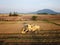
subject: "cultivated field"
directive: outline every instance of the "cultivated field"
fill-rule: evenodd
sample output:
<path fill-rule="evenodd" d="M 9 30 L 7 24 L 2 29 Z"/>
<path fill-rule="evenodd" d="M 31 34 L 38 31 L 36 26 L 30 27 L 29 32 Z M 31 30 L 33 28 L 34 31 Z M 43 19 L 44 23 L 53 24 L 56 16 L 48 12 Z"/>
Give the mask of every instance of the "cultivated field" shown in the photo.
<path fill-rule="evenodd" d="M 16 17 L 13 16 L 9 17 L 8 14 L 2 15 L 1 13 L 0 18 L 1 19 L 3 19 L 5 21 L 0 21 L 0 33 L 20 33 L 21 28 L 22 30 L 23 24 L 23 23 L 36 24 L 37 24 L 42 28 L 39 30 L 60 30 L 60 15 L 43 15 L 31 14 L 19 14 L 19 16 L 18 17 L 14 16 Z M 35 21 L 31 20 L 32 15 L 33 16 L 37 16 L 37 21 Z M 6 19 L 7 20 L 5 20 L 5 19 Z M 8 19 L 9 19 L 9 20 L 8 21 Z M 10 19 L 11 19 L 11 20 L 10 21 Z M 18 19 L 18 20 L 17 21 L 17 19 Z"/>
<path fill-rule="evenodd" d="M 42 45 L 42 41 L 44 44 L 51 44 L 52 43 L 52 45 L 57 43 L 57 42 L 60 42 L 60 15 L 37 15 L 37 14 L 19 14 L 19 16 L 16 17 L 16 16 L 14 17 L 13 15 L 12 17 L 9 17 L 8 14 L 6 14 L 2 16 L 2 14 L 0 15 L 0 19 L 1 21 L 0 21 L 0 43 L 1 43 L 1 45 L 2 45 L 2 43 L 4 43 L 4 45 L 8 44 L 9 45 L 8 43 L 12 43 L 10 45 L 13 45 L 14 42 L 14 45 L 19 45 L 19 44 L 23 44 L 24 45 L 25 44 L 25 45 L 33 45 L 33 44 L 36 44 L 36 45 L 39 43 Z M 38 34 L 31 33 L 31 34 L 22 34 L 20 33 L 22 29 L 23 26 L 23 23 L 28 23 L 28 24 L 36 24 L 40 26 L 40 33 Z M 31 20 L 31 18 L 32 16 L 37 16 L 37 20 L 36 21 Z M 3 19 L 3 21 L 1 19 Z M 49 43 L 46 43 L 49 42 Z M 10 19 L 8 20 L 8 19 Z M 3 42 L 1 43 L 1 42 Z M 8 42 L 8 43 L 7 42 Z M 53 42 L 53 43 L 52 42 Z M 56 42 L 56 43 L 55 43 Z"/>
<path fill-rule="evenodd" d="M 1 21 L 0 24 L 0 33 L 20 33 L 21 29 L 22 29 L 23 25 L 24 22 L 27 23 L 32 24 L 36 24 L 40 25 L 40 27 L 41 29 L 39 30 L 60 30 L 60 26 L 55 24 L 50 23 L 43 21 L 17 21 L 18 22 L 14 21 L 13 22 L 11 21 L 7 21 L 9 22 L 3 21 Z"/>

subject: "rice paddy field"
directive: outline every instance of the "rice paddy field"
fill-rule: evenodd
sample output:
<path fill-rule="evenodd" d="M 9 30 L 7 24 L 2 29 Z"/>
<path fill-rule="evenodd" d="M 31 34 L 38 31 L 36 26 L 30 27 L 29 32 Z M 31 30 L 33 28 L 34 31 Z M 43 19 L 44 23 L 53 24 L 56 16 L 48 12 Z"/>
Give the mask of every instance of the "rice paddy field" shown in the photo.
<path fill-rule="evenodd" d="M 59 45 L 60 45 L 60 15 L 44 15 L 30 14 L 19 14 L 19 16 L 17 17 L 13 17 L 10 21 L 10 17 L 8 16 L 7 15 L 6 13 L 5 15 L 1 16 L 3 15 L 0 15 L 0 19 L 2 19 L 3 19 L 3 21 L 1 20 L 0 23 L 0 45 L 56 45 L 54 44 Z M 32 32 L 31 33 L 21 34 L 22 28 L 23 27 L 23 23 L 34 24 L 36 24 L 40 26 L 40 32 L 36 34 Z M 37 20 L 36 21 L 30 20 L 32 16 L 37 16 Z M 9 21 L 8 18 L 6 17 L 9 17 Z M 18 18 L 18 19 L 17 20 L 17 18 Z M 5 21 L 5 19 L 6 19 L 6 20 Z"/>

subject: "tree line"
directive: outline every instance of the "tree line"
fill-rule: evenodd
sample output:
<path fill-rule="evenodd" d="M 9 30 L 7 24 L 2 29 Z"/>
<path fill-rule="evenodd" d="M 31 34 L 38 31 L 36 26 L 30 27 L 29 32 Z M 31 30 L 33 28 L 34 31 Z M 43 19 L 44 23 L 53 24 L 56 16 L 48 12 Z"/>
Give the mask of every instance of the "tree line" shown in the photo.
<path fill-rule="evenodd" d="M 17 16 L 19 15 L 15 12 L 12 14 L 10 11 L 9 16 Z"/>

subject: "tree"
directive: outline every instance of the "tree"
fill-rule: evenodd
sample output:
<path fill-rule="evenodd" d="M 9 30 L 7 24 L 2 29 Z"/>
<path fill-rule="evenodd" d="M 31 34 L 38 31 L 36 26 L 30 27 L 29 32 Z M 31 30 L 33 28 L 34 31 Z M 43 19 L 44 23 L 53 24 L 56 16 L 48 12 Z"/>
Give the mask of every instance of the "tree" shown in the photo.
<path fill-rule="evenodd" d="M 18 16 L 18 15 L 15 11 L 13 15 L 14 16 Z"/>
<path fill-rule="evenodd" d="M 10 11 L 9 16 L 12 16 L 12 13 Z"/>
<path fill-rule="evenodd" d="M 49 14 L 47 13 L 41 13 L 44 14 Z"/>
<path fill-rule="evenodd" d="M 45 15 L 49 13 L 37 13 L 38 15 L 41 14 L 45 14 Z"/>
<path fill-rule="evenodd" d="M 12 15 L 12 13 L 9 13 L 9 16 L 18 16 L 18 15 L 15 11 Z"/>
<path fill-rule="evenodd" d="M 32 20 L 36 20 L 37 16 L 32 16 Z"/>

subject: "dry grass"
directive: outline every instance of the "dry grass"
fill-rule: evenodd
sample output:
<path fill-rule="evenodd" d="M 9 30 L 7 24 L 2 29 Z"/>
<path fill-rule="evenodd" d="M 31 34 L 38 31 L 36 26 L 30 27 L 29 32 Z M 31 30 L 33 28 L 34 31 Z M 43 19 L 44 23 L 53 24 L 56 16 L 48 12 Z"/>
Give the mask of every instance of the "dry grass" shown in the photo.
<path fill-rule="evenodd" d="M 47 21 L 53 22 L 59 24 L 60 24 L 60 15 L 43 15 L 31 14 L 19 14 L 19 17 L 12 17 L 12 18 L 12 19 L 10 20 L 14 20 L 12 21 L 0 21 L 0 33 L 20 33 L 21 29 L 22 29 L 23 25 L 24 22 L 32 24 L 36 24 L 40 25 L 41 29 L 39 30 L 60 30 L 60 26 L 56 25 L 52 23 L 46 22 L 43 20 L 49 20 Z M 0 14 L 0 18 L 6 17 L 3 19 L 7 18 L 5 19 L 10 19 L 11 18 L 10 16 L 9 18 L 8 14 L 3 15 L 5 14 Z M 32 21 L 30 20 L 32 16 L 35 16 L 33 15 L 37 16 L 38 21 Z M 18 20 L 20 21 L 17 21 L 14 19 L 13 18 L 19 19 Z M 20 20 L 20 19 L 25 19 L 21 21 Z M 28 20 L 29 21 L 24 21 L 24 20 Z"/>
<path fill-rule="evenodd" d="M 56 44 L 55 42 L 60 42 L 60 38 L 59 37 L 60 37 L 60 31 L 59 30 L 60 30 L 60 26 L 55 24 L 56 24 L 60 24 L 60 15 L 55 15 L 55 16 L 52 16 L 52 15 L 36 15 L 36 14 L 18 14 L 23 16 L 18 16 L 24 19 L 25 19 L 25 20 L 28 19 L 28 21 L 21 20 L 21 21 L 19 20 L 19 21 L 17 21 L 15 20 L 15 21 L 0 21 L 0 42 L 2 44 L 8 45 L 9 43 L 10 45 L 38 45 L 38 44 L 45 45 L 46 44 L 47 45 L 51 44 L 52 45 Z M 37 24 L 40 25 L 41 29 L 40 29 L 41 31 L 40 31 L 40 34 L 20 34 L 22 27 L 23 27 L 23 23 L 25 22 L 25 23 L 29 23 L 29 24 Z M 37 20 L 38 19 L 38 21 L 32 21 L 32 20 L 30 20 L 30 18 L 35 15 L 35 16 L 38 16 Z M 10 17 L 5 14 L 4 16 L 5 18 L 8 17 L 7 19 L 9 19 Z M 43 43 L 43 42 L 49 42 L 49 43 Z M 53 30 L 57 30 L 55 32 Z M 0 18 L 1 18 L 1 16 L 4 17 L 1 15 Z M 15 17 L 15 18 L 18 18 L 18 17 Z M 56 23 L 56 24 L 53 23 Z M 42 42 L 42 43 L 39 43 Z M 52 42 L 54 42 L 52 43 Z M 6 17 L 5 16 L 6 16 Z M 2 43 L 1 42 L 2 42 Z M 58 44 L 58 43 L 57 43 Z M 59 44 L 60 44 L 60 43 Z"/>
<path fill-rule="evenodd" d="M 0 24 L 0 33 L 20 33 L 21 28 L 22 30 L 23 24 L 25 22 L 31 24 L 36 24 L 40 25 L 41 29 L 39 30 L 60 30 L 60 26 L 49 23 L 43 21 L 19 21 L 15 22 L 17 21 L 11 22 L 12 21 L 8 22 L 3 21 L 5 22 L 2 21 Z M 3 22 L 3 23 L 2 24 L 2 22 Z"/>

